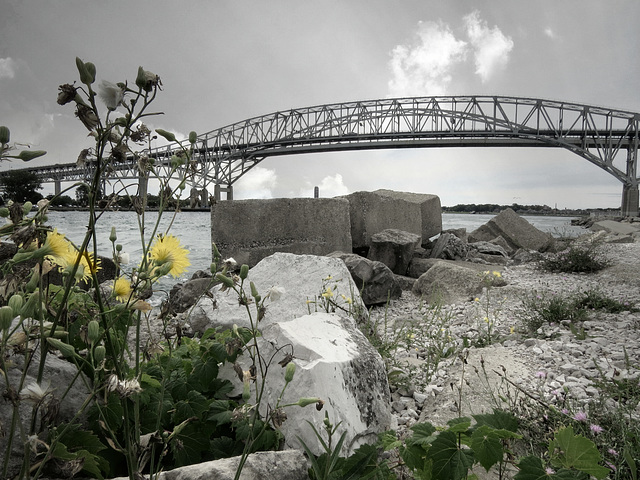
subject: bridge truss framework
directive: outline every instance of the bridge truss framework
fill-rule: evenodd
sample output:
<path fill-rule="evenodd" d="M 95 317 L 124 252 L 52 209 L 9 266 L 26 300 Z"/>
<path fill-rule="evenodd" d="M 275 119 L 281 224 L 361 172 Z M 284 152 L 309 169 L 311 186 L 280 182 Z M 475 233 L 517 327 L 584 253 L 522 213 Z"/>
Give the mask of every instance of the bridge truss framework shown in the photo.
<path fill-rule="evenodd" d="M 531 98 L 499 96 L 440 96 L 362 101 L 329 104 L 277 112 L 244 120 L 198 136 L 191 162 L 184 167 L 189 183 L 200 188 L 214 184 L 217 198 L 225 191 L 231 200 L 234 182 L 267 157 L 319 152 L 373 149 L 443 147 L 547 147 L 564 148 L 578 155 L 612 175 L 622 183 L 622 215 L 638 216 L 638 147 L 640 143 L 640 113 L 566 102 Z M 92 168 L 66 164 L 32 169 L 45 181 L 61 182 L 88 178 Z M 167 174 L 171 157 L 179 150 L 175 144 L 145 152 L 155 160 L 158 175 Z M 141 178 L 137 160 L 131 157 L 125 162 L 114 165 L 108 180 Z"/>

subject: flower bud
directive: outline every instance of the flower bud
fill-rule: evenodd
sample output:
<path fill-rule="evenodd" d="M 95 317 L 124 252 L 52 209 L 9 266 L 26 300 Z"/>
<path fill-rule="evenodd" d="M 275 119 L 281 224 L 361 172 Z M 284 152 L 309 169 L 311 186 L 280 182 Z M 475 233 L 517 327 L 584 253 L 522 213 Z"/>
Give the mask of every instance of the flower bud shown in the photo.
<path fill-rule="evenodd" d="M 58 350 L 66 357 L 72 357 L 75 355 L 75 351 L 74 347 L 61 341 L 61 340 L 54 338 L 48 337 L 46 340 L 53 348 Z"/>
<path fill-rule="evenodd" d="M 285 372 L 285 382 L 288 383 L 292 381 L 295 373 L 296 365 L 294 362 L 291 362 L 287 364 Z"/>
<path fill-rule="evenodd" d="M 0 217 L 5 218 L 9 217 L 9 215 L 10 213 L 8 208 L 4 207 L 3 207 L 1 208 L 0 209 Z"/>
<path fill-rule="evenodd" d="M 31 211 L 33 207 L 33 206 L 32 202 L 28 201 L 26 201 L 23 205 L 23 215 L 28 215 Z"/>
<path fill-rule="evenodd" d="M 192 145 L 193 144 L 197 141 L 197 134 L 195 131 L 191 131 L 189 134 L 189 141 Z"/>
<path fill-rule="evenodd" d="M 249 266 L 247 264 L 243 264 L 240 269 L 239 275 L 242 280 L 244 280 L 247 278 L 249 270 Z"/>
<path fill-rule="evenodd" d="M 37 150 L 31 151 L 27 150 L 23 150 L 16 156 L 14 157 L 16 158 L 26 162 L 42 156 L 46 155 L 46 151 Z"/>
<path fill-rule="evenodd" d="M 78 57 L 76 57 L 76 65 L 79 72 L 81 82 L 87 85 L 92 84 L 95 80 L 95 66 L 89 62 L 85 63 Z"/>
<path fill-rule="evenodd" d="M 0 126 L 0 144 L 8 144 L 10 140 L 10 131 L 8 127 L 4 126 Z"/>
<path fill-rule="evenodd" d="M 176 142 L 176 138 L 174 134 L 163 129 L 155 129 L 156 132 L 167 140 L 171 142 Z"/>
<path fill-rule="evenodd" d="M 116 227 L 112 225 L 111 232 L 109 237 L 109 241 L 112 243 L 113 243 L 117 240 Z"/>
<path fill-rule="evenodd" d="M 13 309 L 7 305 L 0 307 L 0 331 L 8 330 L 10 327 L 14 317 Z"/>
<path fill-rule="evenodd" d="M 312 404 L 316 404 L 322 400 L 319 398 L 314 397 L 312 398 L 304 397 L 299 399 L 299 401 L 295 404 L 301 407 L 305 407 Z"/>
<path fill-rule="evenodd" d="M 244 382 L 243 386 L 243 390 L 242 397 L 245 402 L 249 400 L 251 396 L 250 385 L 250 383 L 248 382 Z"/>
<path fill-rule="evenodd" d="M 95 343 L 98 339 L 100 334 L 100 330 L 98 321 L 94 320 L 92 320 L 88 323 L 87 330 L 87 337 L 89 341 L 91 344 Z"/>
<path fill-rule="evenodd" d="M 35 290 L 29 297 L 25 303 L 20 311 L 21 318 L 33 318 L 36 312 L 37 307 L 39 307 L 39 297 L 38 290 Z"/>
<path fill-rule="evenodd" d="M 18 316 L 24 304 L 24 300 L 22 296 L 18 294 L 14 294 L 9 298 L 8 302 L 8 306 L 11 307 L 14 314 L 14 316 Z"/>
<path fill-rule="evenodd" d="M 232 278 L 228 277 L 221 273 L 216 274 L 216 279 L 222 283 L 225 287 L 229 288 L 233 288 L 235 284 Z"/>
<path fill-rule="evenodd" d="M 99 364 L 105 359 L 106 353 L 106 349 L 104 345 L 99 345 L 95 347 L 94 352 L 93 359 L 94 357 L 95 364 Z"/>
<path fill-rule="evenodd" d="M 259 296 L 258 290 L 253 282 L 250 282 L 250 284 L 251 294 L 254 298 Z"/>

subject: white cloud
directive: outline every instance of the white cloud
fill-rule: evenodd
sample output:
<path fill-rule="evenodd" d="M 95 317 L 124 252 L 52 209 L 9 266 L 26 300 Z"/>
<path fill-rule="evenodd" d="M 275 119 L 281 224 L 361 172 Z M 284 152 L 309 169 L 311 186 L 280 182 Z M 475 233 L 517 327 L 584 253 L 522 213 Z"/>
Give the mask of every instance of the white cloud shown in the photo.
<path fill-rule="evenodd" d="M 548 27 L 544 29 L 544 34 L 548 37 L 552 39 L 556 39 L 556 35 L 554 31 L 549 27 Z"/>
<path fill-rule="evenodd" d="M 483 83 L 489 80 L 494 73 L 505 66 L 509 59 L 509 54 L 514 47 L 514 43 L 512 39 L 504 35 L 497 26 L 491 29 L 487 26 L 486 21 L 481 20 L 479 11 L 477 10 L 464 17 L 467 34 L 474 52 L 474 57 L 476 69 L 476 73 L 481 77 Z"/>
<path fill-rule="evenodd" d="M 10 57 L 5 58 L 0 58 L 0 79 L 5 78 L 10 78 L 10 79 L 14 78 L 15 74 L 16 66 L 16 62 Z"/>
<path fill-rule="evenodd" d="M 241 199 L 262 199 L 273 198 L 273 190 L 276 186 L 277 182 L 277 176 L 275 171 L 260 166 L 256 166 L 242 176 L 234 186 L 234 198 Z"/>
<path fill-rule="evenodd" d="M 388 82 L 390 96 L 440 95 L 445 93 L 452 79 L 451 69 L 455 65 L 465 60 L 467 43 L 456 39 L 449 26 L 440 21 L 438 22 L 419 22 L 416 38 L 413 44 L 396 46 L 391 53 L 390 65 L 392 72 L 392 79 Z"/>
<path fill-rule="evenodd" d="M 344 183 L 343 178 L 341 174 L 336 174 L 333 176 L 327 176 L 322 179 L 318 186 L 319 192 L 319 196 L 323 198 L 336 197 L 334 196 L 346 195 L 350 193 L 348 188 Z M 306 188 L 300 190 L 299 196 L 306 197 L 313 194 L 314 188 L 309 181 L 307 184 Z"/>

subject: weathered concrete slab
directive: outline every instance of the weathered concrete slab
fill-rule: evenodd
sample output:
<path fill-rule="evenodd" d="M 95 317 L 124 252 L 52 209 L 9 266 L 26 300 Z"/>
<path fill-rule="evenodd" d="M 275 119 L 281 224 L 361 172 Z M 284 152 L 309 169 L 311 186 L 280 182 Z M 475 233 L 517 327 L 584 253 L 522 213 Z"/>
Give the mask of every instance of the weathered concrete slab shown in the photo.
<path fill-rule="evenodd" d="M 256 265 L 260 260 L 276 252 L 301 254 L 324 255 L 336 250 L 351 251 L 352 245 L 349 209 L 349 202 L 343 198 L 311 199 L 305 198 L 241 200 L 218 202 L 211 207 L 211 237 L 224 257 L 232 257 L 240 264 Z"/>
<path fill-rule="evenodd" d="M 603 220 L 594 223 L 590 228 L 590 230 L 595 231 L 601 231 L 603 230 L 608 232 L 617 234 L 628 235 L 640 232 L 640 226 L 629 224 L 631 223 L 625 223 L 612 220 Z"/>
<path fill-rule="evenodd" d="M 532 225 L 528 221 L 517 214 L 511 209 L 507 208 L 499 214 L 469 234 L 469 242 L 484 241 L 491 241 L 500 236 L 513 249 L 523 248 L 529 250 L 544 251 L 550 248 L 553 243 L 553 238 L 550 234 L 543 232 Z"/>
<path fill-rule="evenodd" d="M 413 256 L 415 248 L 420 247 L 421 238 L 419 235 L 395 229 L 387 229 L 372 235 L 370 249 L 368 254 L 368 258 L 375 261 L 380 261 L 390 268 L 393 273 L 401 275 L 406 275 L 408 266 Z"/>
<path fill-rule="evenodd" d="M 396 229 L 420 235 L 423 243 L 429 238 L 439 234 L 442 229 L 442 220 L 440 199 L 436 195 L 399 192 L 381 189 L 373 192 L 358 192 L 342 197 L 347 199 L 350 205 L 351 227 L 351 235 L 354 249 L 370 246 L 371 236 L 386 229 Z"/>

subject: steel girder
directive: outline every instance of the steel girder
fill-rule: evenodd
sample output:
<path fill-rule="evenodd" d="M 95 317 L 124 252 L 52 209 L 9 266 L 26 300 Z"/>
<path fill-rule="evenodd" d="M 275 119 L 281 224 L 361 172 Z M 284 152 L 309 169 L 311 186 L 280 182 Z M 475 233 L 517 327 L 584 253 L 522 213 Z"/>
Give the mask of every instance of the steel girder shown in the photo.
<path fill-rule="evenodd" d="M 439 96 L 428 97 L 388 99 L 329 104 L 277 112 L 244 120 L 200 135 L 195 143 L 191 163 L 182 171 L 188 182 L 201 188 L 213 183 L 229 187 L 253 167 L 269 156 L 341 150 L 472 146 L 551 147 L 565 148 L 603 169 L 629 187 L 637 187 L 640 180 L 637 175 L 640 113 L 566 102 L 532 98 L 497 96 Z M 89 178 L 91 167 L 81 169 L 72 164 L 32 168 L 45 180 L 71 180 Z M 175 145 L 169 145 L 146 152 L 153 159 L 159 175 L 167 175 L 170 168 L 170 159 L 180 149 Z M 135 158 L 113 166 L 109 178 L 138 178 L 140 174 Z"/>

